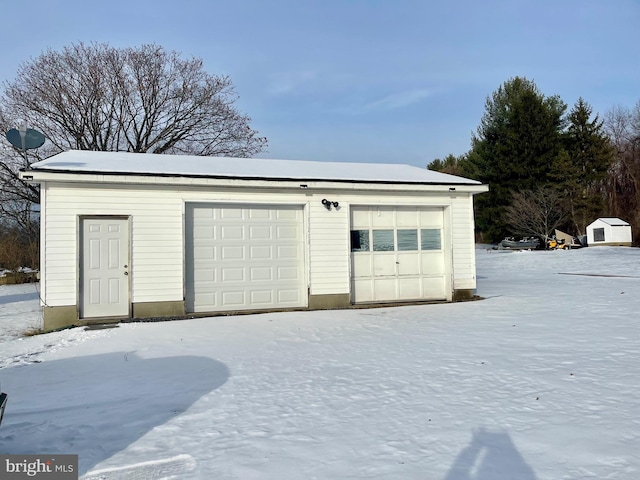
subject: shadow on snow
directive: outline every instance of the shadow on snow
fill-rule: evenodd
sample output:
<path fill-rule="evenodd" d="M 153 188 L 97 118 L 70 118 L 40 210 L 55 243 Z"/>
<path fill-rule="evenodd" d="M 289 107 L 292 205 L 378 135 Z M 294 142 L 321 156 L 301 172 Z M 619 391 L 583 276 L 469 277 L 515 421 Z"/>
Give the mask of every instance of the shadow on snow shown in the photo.
<path fill-rule="evenodd" d="M 5 454 L 78 454 L 80 475 L 129 446 L 154 428 L 163 424 L 185 411 L 201 397 L 224 384 L 229 376 L 228 368 L 222 363 L 206 357 L 190 356 L 142 358 L 131 352 L 118 352 L 84 357 L 76 357 L 2 369 L 2 388 L 10 396 L 0 434 L 0 450 Z"/>
<path fill-rule="evenodd" d="M 536 480 L 536 476 L 531 468 L 524 460 L 516 448 L 508 433 L 503 431 L 493 432 L 481 428 L 474 431 L 470 444 L 461 451 L 446 476 L 444 480 Z"/>
<path fill-rule="evenodd" d="M 0 296 L 0 305 L 28 301 L 34 301 L 39 299 L 39 294 L 36 290 L 32 292 L 11 294 Z"/>

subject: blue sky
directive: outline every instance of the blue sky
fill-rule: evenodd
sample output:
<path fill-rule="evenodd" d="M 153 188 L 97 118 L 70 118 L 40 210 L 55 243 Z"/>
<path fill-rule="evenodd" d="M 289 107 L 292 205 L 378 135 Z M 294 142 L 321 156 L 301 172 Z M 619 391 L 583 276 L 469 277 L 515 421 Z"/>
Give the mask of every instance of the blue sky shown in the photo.
<path fill-rule="evenodd" d="M 56 50 L 72 43 L 98 41 L 122 48 L 152 42 L 188 56 L 202 57 L 208 73 L 230 75 L 240 97 L 236 106 L 253 119 L 252 126 L 269 139 L 268 152 L 259 155 L 266 158 L 399 163 L 425 166 L 435 158 L 466 153 L 484 110 L 484 100 L 506 80 L 519 75 L 533 80 L 545 95 L 559 95 L 571 107 L 581 95 L 601 116 L 614 106 L 633 107 L 640 99 L 640 0 L 536 0 L 454 0 L 450 1 L 384 0 L 232 0 L 228 1 L 200 0 L 115 0 L 96 2 L 92 0 L 17 0 L 4 4 L 0 13 L 0 43 L 4 46 L 0 62 L 0 81 L 12 79 L 20 63 L 36 57 L 48 47 Z"/>

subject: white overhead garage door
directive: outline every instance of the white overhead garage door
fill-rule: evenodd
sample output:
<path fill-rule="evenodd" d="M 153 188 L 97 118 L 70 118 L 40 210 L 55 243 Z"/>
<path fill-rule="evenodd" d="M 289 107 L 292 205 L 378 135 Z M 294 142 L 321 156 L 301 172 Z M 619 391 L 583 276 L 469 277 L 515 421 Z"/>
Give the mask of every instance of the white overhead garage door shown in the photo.
<path fill-rule="evenodd" d="M 352 299 L 353 303 L 416 300 L 447 300 L 448 283 L 447 253 L 443 240 L 443 208 L 406 207 L 351 207 L 351 271 Z"/>
<path fill-rule="evenodd" d="M 186 306 L 189 312 L 205 312 L 300 307 L 307 306 L 303 217 L 302 206 L 266 205 L 186 204 Z"/>

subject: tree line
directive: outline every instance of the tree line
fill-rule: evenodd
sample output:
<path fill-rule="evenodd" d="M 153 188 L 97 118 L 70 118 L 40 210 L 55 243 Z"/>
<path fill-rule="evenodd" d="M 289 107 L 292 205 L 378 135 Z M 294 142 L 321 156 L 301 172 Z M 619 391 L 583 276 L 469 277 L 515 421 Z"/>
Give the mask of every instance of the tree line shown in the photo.
<path fill-rule="evenodd" d="M 485 110 L 477 130 L 472 134 L 470 151 L 460 156 L 449 155 L 443 159 L 436 159 L 428 165 L 430 169 L 479 180 L 490 185 L 490 191 L 476 197 L 476 223 L 478 242 L 496 242 L 509 235 L 550 236 L 556 227 L 576 236 L 585 234 L 587 225 L 599 217 L 619 217 L 631 223 L 636 245 L 640 239 L 640 102 L 633 108 L 615 107 L 602 118 L 581 97 L 570 110 L 558 95 L 545 96 L 532 81 L 522 77 L 515 77 L 505 82 L 485 100 Z"/>
<path fill-rule="evenodd" d="M 251 127 L 251 118 L 236 108 L 237 94 L 230 77 L 208 74 L 200 58 L 187 58 L 152 43 L 133 48 L 115 48 L 105 44 L 78 43 L 57 51 L 49 50 L 19 66 L 14 80 L 2 82 L 0 93 L 0 129 L 3 133 L 22 125 L 41 131 L 47 140 L 43 147 L 26 153 L 0 139 L 0 227 L 4 233 L 0 238 L 0 262 L 6 265 L 19 256 L 12 250 L 21 245 L 20 261 L 37 268 L 37 240 L 39 229 L 39 187 L 20 180 L 18 172 L 33 163 L 68 149 L 242 157 L 250 157 L 266 149 L 268 140 Z M 490 185 L 490 192 L 476 197 L 476 221 L 479 241 L 494 242 L 511 233 L 545 235 L 557 227 L 575 235 L 583 234 L 587 224 L 599 216 L 619 216 L 632 224 L 637 244 L 640 236 L 640 101 L 634 109 L 615 107 L 602 120 L 582 98 L 567 113 L 567 105 L 557 96 L 544 96 L 532 80 L 516 77 L 505 82 L 486 99 L 485 112 L 471 140 L 471 150 L 463 155 L 434 160 L 427 168 L 480 180 Z"/>

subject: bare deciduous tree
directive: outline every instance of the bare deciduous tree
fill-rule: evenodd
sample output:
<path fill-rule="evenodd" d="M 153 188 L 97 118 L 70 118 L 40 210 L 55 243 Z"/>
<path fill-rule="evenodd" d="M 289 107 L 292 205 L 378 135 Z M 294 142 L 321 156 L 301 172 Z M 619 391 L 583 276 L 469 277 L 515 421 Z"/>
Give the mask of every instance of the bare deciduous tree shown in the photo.
<path fill-rule="evenodd" d="M 267 140 L 249 127 L 250 118 L 238 112 L 234 106 L 237 96 L 230 78 L 226 76 L 214 76 L 205 72 L 201 59 L 181 59 L 177 52 L 168 52 L 158 45 L 144 45 L 138 48 L 117 49 L 104 44 L 80 44 L 65 48 L 60 52 L 49 50 L 33 61 L 21 65 L 14 81 L 6 83 L 0 104 L 8 120 L 20 118 L 43 132 L 56 150 L 61 151 L 69 149 L 161 153 L 180 153 L 198 155 L 248 157 L 262 151 Z"/>
<path fill-rule="evenodd" d="M 538 237 L 547 240 L 553 235 L 553 231 L 565 221 L 567 217 L 561 206 L 562 200 L 558 192 L 552 189 L 543 187 L 536 189 L 512 193 L 512 201 L 505 211 L 505 219 L 515 234 Z"/>
<path fill-rule="evenodd" d="M 0 216 L 19 222 L 39 201 L 39 188 L 19 180 L 17 172 L 34 162 L 69 149 L 243 157 L 250 157 L 263 150 L 268 142 L 250 127 L 250 118 L 237 110 L 234 105 L 238 97 L 229 77 L 211 75 L 204 70 L 202 60 L 196 58 L 182 59 L 177 52 L 169 52 L 154 44 L 133 48 L 116 49 L 105 44 L 88 44 L 79 43 L 57 51 L 49 50 L 20 66 L 14 80 L 4 82 L 0 100 L 0 129 L 3 133 L 24 123 L 29 127 L 41 131 L 48 140 L 41 149 L 29 151 L 28 157 L 8 144 L 4 138 L 0 142 Z"/>
<path fill-rule="evenodd" d="M 19 227 L 3 224 L 0 233 L 0 267 L 7 270 L 16 271 L 21 267 L 29 267 L 35 269 L 39 268 L 39 253 L 37 237 L 30 237 L 22 231 Z"/>
<path fill-rule="evenodd" d="M 640 240 L 640 102 L 632 109 L 621 107 L 615 107 L 607 113 L 604 125 L 615 149 L 614 162 L 610 168 L 605 187 L 609 205 L 609 210 L 611 215 L 620 217 L 630 222 L 634 233 L 634 239 L 637 244 Z"/>

